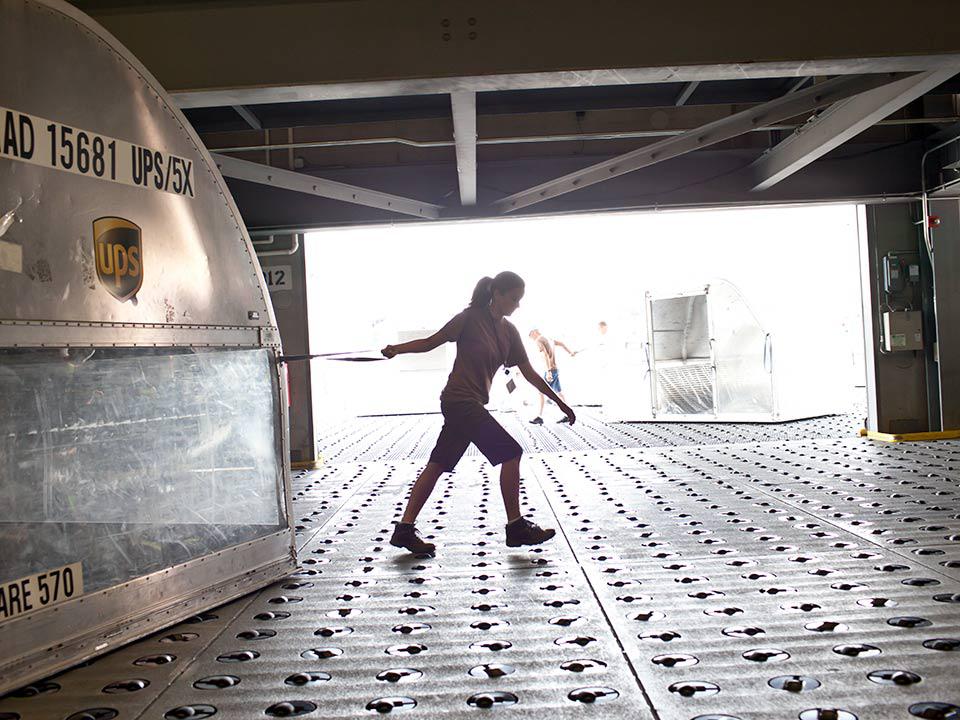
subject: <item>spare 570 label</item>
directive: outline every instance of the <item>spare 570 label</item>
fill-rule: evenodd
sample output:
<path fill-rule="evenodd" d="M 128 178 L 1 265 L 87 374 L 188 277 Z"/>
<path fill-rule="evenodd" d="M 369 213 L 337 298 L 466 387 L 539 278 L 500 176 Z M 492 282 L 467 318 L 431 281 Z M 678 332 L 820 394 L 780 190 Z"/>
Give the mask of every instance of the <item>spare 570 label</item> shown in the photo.
<path fill-rule="evenodd" d="M 194 197 L 193 161 L 179 156 L 36 116 L 0 107 L 0 157 L 11 159 L 75 174 L 147 189 L 166 192 L 190 198 Z"/>
<path fill-rule="evenodd" d="M 82 564 L 78 562 L 11 581 L 0 582 L 0 622 L 54 605 L 83 595 Z"/>

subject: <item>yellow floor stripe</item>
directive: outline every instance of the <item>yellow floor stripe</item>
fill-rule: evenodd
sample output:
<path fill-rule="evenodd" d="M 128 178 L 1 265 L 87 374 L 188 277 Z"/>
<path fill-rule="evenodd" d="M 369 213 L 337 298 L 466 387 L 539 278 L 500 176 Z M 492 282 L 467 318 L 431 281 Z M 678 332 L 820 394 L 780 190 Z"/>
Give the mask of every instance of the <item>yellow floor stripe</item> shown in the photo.
<path fill-rule="evenodd" d="M 872 440 L 895 443 L 897 442 L 930 441 L 954 439 L 960 439 L 960 430 L 953 430 L 929 432 L 907 433 L 896 434 L 871 431 L 862 428 L 859 433 L 861 437 L 866 437 Z"/>
<path fill-rule="evenodd" d="M 321 454 L 316 460 L 296 462 L 291 462 L 291 470 L 309 470 L 318 468 L 324 464 L 323 456 Z"/>

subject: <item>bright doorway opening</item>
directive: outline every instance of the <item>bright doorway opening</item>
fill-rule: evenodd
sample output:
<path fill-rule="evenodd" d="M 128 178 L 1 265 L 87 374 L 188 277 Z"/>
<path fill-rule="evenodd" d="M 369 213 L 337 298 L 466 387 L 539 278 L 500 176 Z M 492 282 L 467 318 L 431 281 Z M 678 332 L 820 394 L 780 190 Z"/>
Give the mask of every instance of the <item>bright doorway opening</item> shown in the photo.
<path fill-rule="evenodd" d="M 711 390 L 717 398 L 741 391 L 749 406 L 763 381 L 756 368 L 782 375 L 774 394 L 784 418 L 852 411 L 863 403 L 864 369 L 856 205 L 836 205 L 673 212 L 615 213 L 337 229 L 314 232 L 305 238 L 311 353 L 370 351 L 432 333 L 464 307 L 477 280 L 509 268 L 526 280 L 526 295 L 512 319 L 524 339 L 533 327 L 578 352 L 574 358 L 558 351 L 566 397 L 570 404 L 598 408 L 611 420 L 670 420 L 671 394 Z M 456 349 L 450 344 L 428 354 L 366 364 L 313 360 L 314 413 L 316 426 L 355 416 L 434 413 Z M 499 373 L 491 394 L 491 408 L 535 416 L 538 394 L 515 375 L 521 390 L 507 393 L 508 376 Z M 716 368 L 728 367 L 726 379 L 696 389 L 694 361 L 712 353 Z M 740 348 L 728 356 L 719 353 L 722 331 Z M 532 341 L 527 350 L 536 368 L 542 362 Z M 687 379 L 673 380 L 679 365 L 688 368 Z M 694 403 L 683 412 L 707 409 Z"/>

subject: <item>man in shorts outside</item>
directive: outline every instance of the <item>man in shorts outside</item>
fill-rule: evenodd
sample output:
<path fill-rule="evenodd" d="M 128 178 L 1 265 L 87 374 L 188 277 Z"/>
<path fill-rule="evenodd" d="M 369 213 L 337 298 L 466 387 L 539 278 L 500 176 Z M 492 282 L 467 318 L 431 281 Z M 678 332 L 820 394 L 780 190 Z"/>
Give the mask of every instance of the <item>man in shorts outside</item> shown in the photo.
<path fill-rule="evenodd" d="M 543 377 L 550 388 L 565 402 L 565 398 L 561 390 L 560 379 L 556 361 L 555 346 L 563 348 L 572 358 L 577 353 L 571 350 L 561 341 L 556 339 L 552 342 L 537 329 L 531 329 L 529 336 L 536 344 L 544 359 L 547 369 Z M 539 425 L 543 424 L 542 414 L 545 402 L 545 395 L 541 392 L 538 415 L 529 423 Z M 558 422 L 570 422 L 566 416 Z"/>

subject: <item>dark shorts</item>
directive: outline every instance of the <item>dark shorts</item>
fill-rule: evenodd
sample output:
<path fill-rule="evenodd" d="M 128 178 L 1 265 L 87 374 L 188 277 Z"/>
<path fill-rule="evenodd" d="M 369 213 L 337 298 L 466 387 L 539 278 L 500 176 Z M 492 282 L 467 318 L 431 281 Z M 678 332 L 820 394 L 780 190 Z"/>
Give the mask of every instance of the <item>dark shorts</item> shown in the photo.
<path fill-rule="evenodd" d="M 435 447 L 432 452 L 429 461 L 440 465 L 445 472 L 451 472 L 455 467 L 472 442 L 491 464 L 495 466 L 522 455 L 522 448 L 517 442 L 490 414 L 481 404 L 472 402 L 441 403 L 444 424 Z"/>
<path fill-rule="evenodd" d="M 551 389 L 558 393 L 562 391 L 559 377 L 559 373 L 557 369 L 553 369 L 544 373 L 543 377 Z M 548 379 L 548 376 L 552 376 L 552 380 Z"/>

